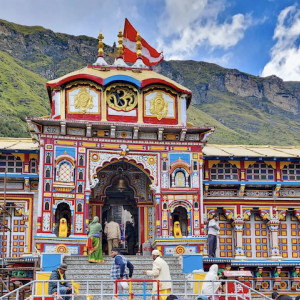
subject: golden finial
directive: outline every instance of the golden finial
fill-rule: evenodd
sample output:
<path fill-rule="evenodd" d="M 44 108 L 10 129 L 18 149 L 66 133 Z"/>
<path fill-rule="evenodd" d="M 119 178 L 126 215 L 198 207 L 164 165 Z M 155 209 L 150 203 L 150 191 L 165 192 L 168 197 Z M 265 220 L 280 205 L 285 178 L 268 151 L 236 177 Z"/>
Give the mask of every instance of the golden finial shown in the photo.
<path fill-rule="evenodd" d="M 137 56 L 138 58 L 142 57 L 142 46 L 141 41 L 142 39 L 138 31 L 137 33 L 136 40 L 136 44 Z"/>
<path fill-rule="evenodd" d="M 123 38 L 122 29 L 120 28 L 118 36 L 119 39 L 118 40 L 119 47 L 118 45 L 118 51 L 117 53 L 118 57 L 122 56 L 124 52 L 123 49 Z"/>
<path fill-rule="evenodd" d="M 104 54 L 103 47 L 104 49 L 104 43 L 102 41 L 104 38 L 103 34 L 102 36 L 102 31 L 101 31 L 98 37 L 99 41 L 98 46 L 99 50 L 98 51 L 98 56 L 103 56 Z"/>

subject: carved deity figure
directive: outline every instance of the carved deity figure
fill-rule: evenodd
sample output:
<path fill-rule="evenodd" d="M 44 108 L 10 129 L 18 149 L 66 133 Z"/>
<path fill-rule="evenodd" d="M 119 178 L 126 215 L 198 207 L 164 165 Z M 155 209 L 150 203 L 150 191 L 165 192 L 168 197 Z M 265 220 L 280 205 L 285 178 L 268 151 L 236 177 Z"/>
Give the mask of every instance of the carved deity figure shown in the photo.
<path fill-rule="evenodd" d="M 174 237 L 177 238 L 182 238 L 182 235 L 180 226 L 180 222 L 178 221 L 177 220 L 174 224 Z"/>
<path fill-rule="evenodd" d="M 76 109 L 80 109 L 82 111 L 80 112 L 86 113 L 87 109 L 92 109 L 94 105 L 93 102 L 93 97 L 88 93 L 87 88 L 83 87 L 84 88 L 81 88 L 79 92 L 74 98 L 74 105 Z"/>
<path fill-rule="evenodd" d="M 151 114 L 156 115 L 158 120 L 160 120 L 167 115 L 168 111 L 168 102 L 164 100 L 163 95 L 161 92 L 157 92 L 157 93 L 154 99 L 150 100 L 150 110 Z"/>
<path fill-rule="evenodd" d="M 68 231 L 68 227 L 67 220 L 65 218 L 61 218 L 60 220 L 59 229 L 59 237 L 67 237 Z"/>

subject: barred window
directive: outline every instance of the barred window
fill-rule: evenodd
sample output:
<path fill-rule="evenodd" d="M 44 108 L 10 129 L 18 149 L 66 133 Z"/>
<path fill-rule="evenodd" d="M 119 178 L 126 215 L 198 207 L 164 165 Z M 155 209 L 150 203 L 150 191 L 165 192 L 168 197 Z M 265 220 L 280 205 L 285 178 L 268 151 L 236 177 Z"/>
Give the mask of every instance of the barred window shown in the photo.
<path fill-rule="evenodd" d="M 282 170 L 282 180 L 289 180 L 291 181 L 300 180 L 300 164 L 296 164 L 292 163 L 287 166 L 285 166 Z"/>
<path fill-rule="evenodd" d="M 274 180 L 274 169 L 270 166 L 264 163 L 254 163 L 254 164 L 249 166 L 246 171 L 247 175 L 247 180 Z"/>
<path fill-rule="evenodd" d="M 22 173 L 23 171 L 23 163 L 19 157 L 16 158 L 16 157 L 12 155 L 7 155 L 4 154 L 0 155 L 0 173 L 6 173 L 4 172 L 11 173 Z"/>
<path fill-rule="evenodd" d="M 210 179 L 213 180 L 238 180 L 239 176 L 238 175 L 238 169 L 236 166 L 229 163 L 217 163 L 219 164 L 214 164 L 210 170 Z"/>

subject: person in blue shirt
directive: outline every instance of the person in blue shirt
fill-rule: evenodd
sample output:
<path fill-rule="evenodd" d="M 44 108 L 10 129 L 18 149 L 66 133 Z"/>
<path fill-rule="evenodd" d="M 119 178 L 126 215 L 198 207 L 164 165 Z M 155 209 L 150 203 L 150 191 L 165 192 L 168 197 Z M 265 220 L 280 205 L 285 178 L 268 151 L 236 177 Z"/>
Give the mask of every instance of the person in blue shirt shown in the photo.
<path fill-rule="evenodd" d="M 112 280 L 124 280 L 131 279 L 133 274 L 134 267 L 130 261 L 120 253 L 120 249 L 118 248 L 113 248 L 111 251 L 111 256 L 114 258 L 112 266 L 110 275 Z M 126 284 L 122 283 L 123 282 L 118 282 L 118 287 L 117 285 L 118 290 L 118 294 L 124 294 L 124 288 Z M 127 299 L 126 295 L 124 298 L 124 296 L 122 297 L 118 297 L 118 299 Z M 127 274 L 126 266 L 129 270 L 129 274 Z M 115 293 L 115 286 L 114 284 L 114 295 Z"/>

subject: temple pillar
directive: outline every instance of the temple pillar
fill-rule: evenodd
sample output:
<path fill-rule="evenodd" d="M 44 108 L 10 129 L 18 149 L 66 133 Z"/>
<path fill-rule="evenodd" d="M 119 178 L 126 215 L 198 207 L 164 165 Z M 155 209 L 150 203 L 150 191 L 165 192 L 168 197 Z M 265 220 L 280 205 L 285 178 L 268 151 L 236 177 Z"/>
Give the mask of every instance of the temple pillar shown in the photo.
<path fill-rule="evenodd" d="M 235 218 L 237 219 L 233 221 L 232 225 L 234 226 L 235 238 L 235 250 L 234 252 L 235 260 L 246 260 L 247 258 L 246 259 L 243 243 L 243 237 L 244 225 L 245 221 L 241 218 Z"/>
<path fill-rule="evenodd" d="M 270 234 L 270 248 L 269 259 L 272 260 L 281 260 L 282 258 L 281 254 L 280 253 L 278 242 L 278 231 L 280 223 L 279 219 L 277 218 L 272 218 L 267 224 L 269 228 Z"/>

